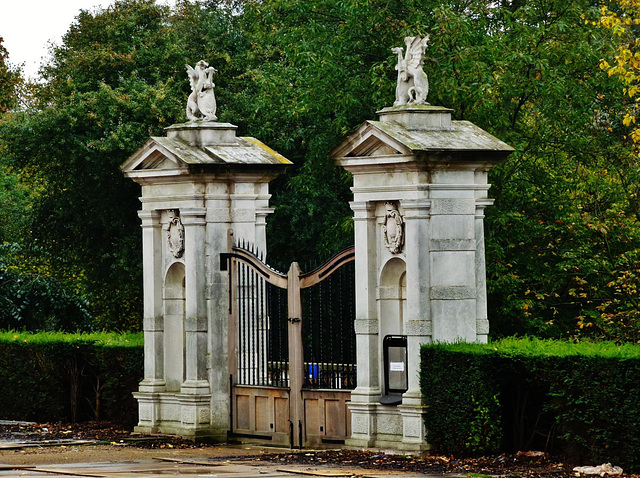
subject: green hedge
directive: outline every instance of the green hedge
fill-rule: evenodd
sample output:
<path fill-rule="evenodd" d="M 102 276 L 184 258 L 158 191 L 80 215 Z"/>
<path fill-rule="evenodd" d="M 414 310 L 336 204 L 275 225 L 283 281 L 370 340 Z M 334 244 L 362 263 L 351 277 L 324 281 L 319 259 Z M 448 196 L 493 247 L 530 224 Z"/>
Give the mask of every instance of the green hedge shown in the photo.
<path fill-rule="evenodd" d="M 421 351 L 421 388 L 427 405 L 426 422 L 429 443 L 439 452 L 458 454 L 480 454 L 535 449 L 564 455 L 574 463 L 600 464 L 608 461 L 634 471 L 640 470 L 640 345 L 619 346 L 611 343 L 572 343 L 531 339 L 507 339 L 486 345 L 474 344 L 441 344 L 423 347 Z"/>
<path fill-rule="evenodd" d="M 126 334 L 98 333 L 94 334 L 26 333 L 9 331 L 0 333 L 0 419 L 46 422 L 53 421 L 71 422 L 93 420 L 108 420 L 127 426 L 135 425 L 137 419 L 137 405 L 131 394 L 138 386 L 143 374 L 143 353 L 142 334 Z"/>

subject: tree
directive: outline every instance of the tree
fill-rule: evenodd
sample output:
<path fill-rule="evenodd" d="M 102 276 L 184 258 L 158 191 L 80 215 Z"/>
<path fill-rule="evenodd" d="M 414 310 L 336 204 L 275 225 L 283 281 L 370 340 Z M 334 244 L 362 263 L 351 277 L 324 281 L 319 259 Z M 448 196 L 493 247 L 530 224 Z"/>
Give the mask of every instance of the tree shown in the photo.
<path fill-rule="evenodd" d="M 584 18 L 597 19 L 599 11 L 590 1 L 448 2 L 346 2 L 326 1 L 314 4 L 276 0 L 248 3 L 243 18 L 253 43 L 245 90 L 251 91 L 241 117 L 249 118 L 253 129 L 296 163 L 285 189 L 275 193 L 276 214 L 270 225 L 270 254 L 293 260 L 292 249 L 312 256 L 349 236 L 341 229 L 351 213 L 343 206 L 349 179 L 327 163 L 327 153 L 350 130 L 393 100 L 393 58 L 388 48 L 402 43 L 402 36 L 429 33 L 431 37 L 425 64 L 431 81 L 430 103 L 453 107 L 456 119 L 468 119 L 516 147 L 516 152 L 491 175 L 496 206 L 488 210 L 487 232 L 490 314 L 495 334 L 532 333 L 560 336 L 583 334 L 609 336 L 600 309 L 614 307 L 612 285 L 632 271 L 638 242 L 636 171 L 629 164 L 630 150 L 619 138 L 623 125 L 611 115 L 620 105 L 615 82 L 599 71 L 599 61 L 615 48 L 605 32 Z"/>
<path fill-rule="evenodd" d="M 351 242 L 349 176 L 330 162 L 327 153 L 357 126 L 393 101 L 395 80 L 393 46 L 402 45 L 404 35 L 431 34 L 425 66 L 431 85 L 430 102 L 453 108 L 456 119 L 467 119 L 514 146 L 517 152 L 492 172 L 494 207 L 487 210 L 487 258 L 490 317 L 495 335 L 531 333 L 553 336 L 591 336 L 638 340 L 637 315 L 640 182 L 633 149 L 624 138 L 626 127 L 616 114 L 625 107 L 618 80 L 600 69 L 600 59 L 614 57 L 617 46 L 609 31 L 598 26 L 601 11 L 590 0 L 473 2 L 467 0 L 398 2 L 389 0 L 296 2 L 290 0 L 181 2 L 173 9 L 157 5 L 151 0 L 123 0 L 106 9 L 80 14 L 42 72 L 46 81 L 32 110 L 12 114 L 0 123 L 0 163 L 19 173 L 20 183 L 35 190 L 24 235 L 29 247 L 39 247 L 52 275 L 87 299 L 97 327 L 137 328 L 140 324 L 141 292 L 137 186 L 122 177 L 118 166 L 151 135 L 160 135 L 164 126 L 181 121 L 189 87 L 183 67 L 204 57 L 220 71 L 216 78 L 220 120 L 239 124 L 239 135 L 256 136 L 295 162 L 289 173 L 271 184 L 276 213 L 269 221 L 269 257 L 282 262 L 303 261 L 326 255 Z"/>
<path fill-rule="evenodd" d="M 28 218 L 30 226 L 23 231 L 25 241 L 45 252 L 52 276 L 78 290 L 88 301 L 95 328 L 139 328 L 141 324 L 141 250 L 139 224 L 137 217 L 139 186 L 122 176 L 119 165 L 151 135 L 162 135 L 162 127 L 183 120 L 184 104 L 189 86 L 184 72 L 185 64 L 202 55 L 212 54 L 198 42 L 216 46 L 216 53 L 222 57 L 230 55 L 209 37 L 228 27 L 229 11 L 186 2 L 179 3 L 175 12 L 150 0 L 123 0 L 104 10 L 82 11 L 65 36 L 61 45 L 53 49 L 51 61 L 41 69 L 45 82 L 31 110 L 17 113 L 0 125 L 2 164 L 19 171 L 22 182 L 37 189 Z M 189 35 L 206 25 L 205 33 L 196 38 Z"/>
<path fill-rule="evenodd" d="M 620 40 L 611 65 L 607 59 L 603 59 L 600 66 L 610 74 L 619 77 L 626 86 L 623 90 L 631 102 L 626 106 L 623 121 L 626 126 L 632 126 L 631 137 L 634 143 L 640 143 L 640 125 L 635 125 L 638 118 L 638 101 L 640 101 L 640 39 L 638 33 L 640 26 L 640 2 L 636 0 L 617 0 L 610 7 L 603 5 L 598 23 L 611 31 Z M 597 23 L 592 21 L 593 26 Z"/>
<path fill-rule="evenodd" d="M 9 111 L 17 106 L 17 88 L 22 82 L 22 78 L 19 71 L 11 67 L 8 63 L 8 58 L 9 54 L 3 45 L 3 39 L 0 35 L 0 114 Z"/>

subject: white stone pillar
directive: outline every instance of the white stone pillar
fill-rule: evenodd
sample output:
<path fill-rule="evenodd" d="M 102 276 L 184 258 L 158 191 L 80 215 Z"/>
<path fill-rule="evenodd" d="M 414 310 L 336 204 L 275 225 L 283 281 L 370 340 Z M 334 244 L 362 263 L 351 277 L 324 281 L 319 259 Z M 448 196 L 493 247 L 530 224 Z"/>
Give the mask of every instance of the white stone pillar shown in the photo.
<path fill-rule="evenodd" d="M 385 108 L 378 112 L 380 121 L 367 121 L 330 153 L 353 177 L 356 260 L 356 319 L 358 366 L 358 386 L 352 394 L 352 439 L 347 444 L 366 446 L 396 446 L 401 449 L 419 451 L 427 448 L 418 373 L 420 368 L 420 346 L 434 341 L 485 341 L 488 330 L 486 298 L 482 210 L 487 204 L 487 172 L 511 153 L 513 148 L 468 122 L 451 120 L 451 109 L 425 104 L 411 104 Z M 368 306 L 369 297 L 379 285 L 382 296 L 388 292 L 386 266 L 399 262 L 387 254 L 379 241 L 380 257 L 369 239 L 376 231 L 370 232 L 366 203 L 380 203 L 400 203 L 405 227 L 405 246 L 403 252 L 394 247 L 388 251 L 406 264 L 406 314 L 402 314 L 403 331 L 407 338 L 408 386 L 400 405 L 380 404 L 374 408 L 373 367 L 380 368 L 380 357 L 371 350 L 375 341 L 367 339 L 365 333 L 384 335 L 387 331 L 387 311 L 392 312 L 385 304 L 378 316 L 374 307 Z"/>
<path fill-rule="evenodd" d="M 220 270 L 220 254 L 228 252 L 227 232 L 233 230 L 236 238 L 255 243 L 262 251 L 266 250 L 265 217 L 270 213 L 268 183 L 292 163 L 255 138 L 237 138 L 235 124 L 197 121 L 169 126 L 165 138 L 152 137 L 121 166 L 124 173 L 142 186 L 142 203 L 147 211 L 178 211 L 180 219 L 174 227 L 166 226 L 172 237 L 169 247 L 165 247 L 162 231 L 154 223 L 160 222 L 157 212 L 140 213 L 150 230 L 145 230 L 145 379 L 134 396 L 138 400 L 140 413 L 139 431 L 177 434 L 186 438 L 226 441 L 229 422 L 229 366 L 229 349 L 227 273 Z M 165 284 L 165 273 L 171 278 L 170 287 Z M 160 297 L 164 288 L 165 300 Z"/>
<path fill-rule="evenodd" d="M 486 265 L 484 235 L 484 208 L 491 205 L 495 202 L 491 199 L 476 200 L 475 230 L 476 242 L 476 296 L 476 341 L 480 343 L 488 343 L 489 325 L 487 306 L 486 277 Z"/>
<path fill-rule="evenodd" d="M 181 388 L 181 393 L 196 394 L 210 394 L 206 365 L 206 359 L 208 355 L 207 336 L 206 284 L 205 269 L 205 246 L 206 208 L 190 208 L 180 210 L 181 219 L 185 229 L 185 244 L 184 249 L 185 271 L 185 341 L 186 379 Z"/>
<path fill-rule="evenodd" d="M 420 345 L 431 342 L 432 328 L 430 293 L 431 279 L 430 270 L 431 266 L 430 251 L 431 244 L 429 226 L 431 202 L 427 199 L 408 199 L 400 202 L 404 211 L 405 231 L 405 252 L 407 259 L 407 317 L 405 324 L 404 333 L 407 337 L 407 354 L 408 388 L 403 395 L 402 404 L 398 406 L 402 419 L 402 440 L 401 449 L 418 450 L 426 448 L 426 430 L 424 424 L 424 408 L 419 380 L 420 364 Z"/>
<path fill-rule="evenodd" d="M 408 381 L 408 390 L 403 396 L 403 403 L 408 404 L 421 405 L 419 378 L 420 358 L 420 345 L 431 341 L 430 275 L 430 236 L 429 232 L 430 200 L 404 200 L 400 202 L 404 211 L 405 229 L 405 251 L 407 259 L 407 314 L 404 333 L 407 337 Z"/>
<path fill-rule="evenodd" d="M 229 372 L 228 327 L 228 272 L 220 270 L 220 254 L 228 251 L 228 243 L 231 230 L 231 203 L 229 193 L 233 185 L 228 182 L 216 182 L 209 183 L 207 191 L 207 245 L 207 278 L 209 286 L 208 301 L 209 329 L 208 333 L 209 351 L 209 379 L 211 391 L 210 407 L 211 411 L 211 433 L 217 441 L 226 441 L 229 416 Z"/>
<path fill-rule="evenodd" d="M 377 279 L 377 248 L 375 203 L 363 202 L 350 203 L 354 216 L 355 242 L 358 246 L 355 251 L 355 268 L 356 282 L 355 301 L 356 315 L 355 324 L 357 359 L 357 387 L 352 392 L 349 407 L 352 418 L 352 433 L 346 444 L 353 446 L 372 446 L 375 442 L 377 431 L 376 415 L 375 411 L 381 395 L 379 376 L 379 328 L 376 299 Z"/>
<path fill-rule="evenodd" d="M 160 220 L 161 216 L 159 211 L 148 211 L 142 210 L 137 213 L 142 220 L 143 240 L 143 277 L 144 309 L 143 329 L 144 333 L 144 378 L 140 385 L 139 391 L 151 393 L 163 392 L 165 388 L 164 369 L 164 319 L 162 309 L 162 229 Z"/>

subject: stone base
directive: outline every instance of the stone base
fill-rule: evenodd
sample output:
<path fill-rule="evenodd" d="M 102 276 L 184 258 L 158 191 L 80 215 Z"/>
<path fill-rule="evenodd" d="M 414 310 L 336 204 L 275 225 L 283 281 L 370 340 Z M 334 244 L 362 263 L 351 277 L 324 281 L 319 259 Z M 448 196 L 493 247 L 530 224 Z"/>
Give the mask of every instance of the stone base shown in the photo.
<path fill-rule="evenodd" d="M 161 433 L 179 436 L 183 438 L 195 441 L 220 442 L 225 442 L 227 438 L 227 423 L 212 423 L 211 416 L 211 394 L 200 394 L 196 395 L 177 393 L 158 393 L 136 392 L 133 396 L 138 400 L 139 414 L 139 421 L 134 430 L 142 434 Z"/>
<path fill-rule="evenodd" d="M 425 407 L 421 405 L 412 405 L 408 404 L 395 406 L 388 406 L 375 403 L 356 403 L 350 402 L 349 407 L 352 418 L 352 427 L 351 437 L 344 442 L 346 446 L 354 448 L 377 448 L 385 450 L 393 450 L 412 453 L 422 453 L 431 447 L 426 441 L 426 431 L 424 423 L 424 415 Z"/>

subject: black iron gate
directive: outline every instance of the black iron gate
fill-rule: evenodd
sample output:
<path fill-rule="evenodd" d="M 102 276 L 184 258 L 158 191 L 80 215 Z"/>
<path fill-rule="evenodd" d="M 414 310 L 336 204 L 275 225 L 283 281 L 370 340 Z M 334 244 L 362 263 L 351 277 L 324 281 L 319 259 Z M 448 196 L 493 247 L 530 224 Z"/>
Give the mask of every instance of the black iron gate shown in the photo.
<path fill-rule="evenodd" d="M 221 268 L 229 272 L 229 331 L 230 415 L 230 433 L 237 437 L 266 440 L 291 447 L 313 446 L 323 442 L 342 442 L 350 433 L 350 420 L 347 404 L 356 381 L 355 348 L 354 247 L 342 251 L 322 266 L 308 273 L 301 273 L 297 263 L 292 264 L 286 275 L 268 266 L 258 252 L 245 244 L 230 246 L 230 252 L 221 255 Z"/>

